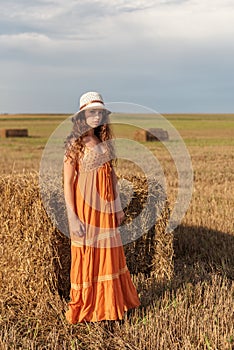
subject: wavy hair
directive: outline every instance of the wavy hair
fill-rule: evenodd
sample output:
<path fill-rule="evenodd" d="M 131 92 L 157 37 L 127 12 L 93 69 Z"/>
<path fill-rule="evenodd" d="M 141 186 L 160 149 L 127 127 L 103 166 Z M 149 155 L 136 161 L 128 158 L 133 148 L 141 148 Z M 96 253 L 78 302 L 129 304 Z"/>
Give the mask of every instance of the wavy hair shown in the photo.
<path fill-rule="evenodd" d="M 73 126 L 71 132 L 67 137 L 65 141 L 65 150 L 64 154 L 65 160 L 71 159 L 70 160 L 71 163 L 75 161 L 78 162 L 81 158 L 83 156 L 84 152 L 85 145 L 83 140 L 86 135 L 87 137 L 90 126 L 86 123 L 85 110 L 80 113 L 72 117 Z M 109 114 L 105 109 L 102 117 L 101 124 L 94 129 L 94 135 L 102 142 L 113 139 L 113 133 L 110 126 Z M 111 165 L 113 164 L 115 157 L 115 153 L 113 145 L 113 142 L 108 142 L 106 143 L 110 158 Z"/>

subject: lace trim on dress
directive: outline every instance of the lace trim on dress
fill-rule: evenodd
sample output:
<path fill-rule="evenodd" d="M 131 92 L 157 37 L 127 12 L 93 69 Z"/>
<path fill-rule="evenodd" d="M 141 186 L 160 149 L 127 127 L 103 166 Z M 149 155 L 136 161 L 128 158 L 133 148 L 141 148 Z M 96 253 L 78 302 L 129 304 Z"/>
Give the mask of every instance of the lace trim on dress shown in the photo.
<path fill-rule="evenodd" d="M 92 281 L 82 282 L 84 283 L 79 284 L 75 283 L 71 283 L 71 288 L 75 290 L 81 290 L 79 289 L 90 287 L 93 283 L 107 281 L 112 280 L 117 278 L 122 274 L 126 273 L 128 270 L 127 264 L 126 266 L 125 264 L 124 268 L 120 269 L 119 272 L 111 274 L 99 276 L 94 277 Z"/>

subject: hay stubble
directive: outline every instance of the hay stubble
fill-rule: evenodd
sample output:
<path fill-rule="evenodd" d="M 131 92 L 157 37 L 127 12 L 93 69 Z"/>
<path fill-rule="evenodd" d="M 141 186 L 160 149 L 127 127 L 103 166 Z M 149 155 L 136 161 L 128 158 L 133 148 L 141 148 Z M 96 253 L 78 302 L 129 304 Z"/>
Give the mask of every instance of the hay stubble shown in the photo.
<path fill-rule="evenodd" d="M 69 249 L 69 243 L 64 236 L 54 235 L 54 228 L 43 210 L 35 191 L 37 176 L 33 169 L 37 171 L 40 149 L 35 150 L 34 158 L 18 162 L 15 157 L 21 154 L 19 149 L 13 147 L 13 159 L 8 149 L 1 159 L 1 185 L 8 190 L 1 191 L 1 259 L 1 290 L 0 349 L 156 349 L 160 350 L 177 349 L 207 349 L 232 350 L 234 345 L 233 307 L 234 297 L 234 246 L 233 211 L 234 203 L 233 146 L 231 141 L 234 137 L 233 130 L 229 127 L 227 135 L 223 128 L 213 130 L 201 128 L 196 134 L 192 126 L 193 118 L 190 125 L 188 121 L 182 132 L 184 137 L 191 140 L 202 131 L 202 141 L 199 146 L 199 138 L 188 143 L 194 169 L 194 192 L 191 204 L 181 226 L 174 233 L 174 255 L 173 262 L 174 272 L 166 282 L 160 283 L 155 273 L 146 274 L 141 272 L 132 276 L 140 295 L 142 306 L 127 316 L 124 323 L 82 325 L 70 326 L 65 322 L 64 315 L 68 270 L 62 268 L 68 264 L 63 250 Z M 169 189 L 169 202 L 174 203 L 176 190 L 176 173 L 166 152 L 158 145 L 151 145 L 164 168 Z M 225 142 L 215 145 L 210 143 L 212 138 L 218 139 L 226 135 Z M 14 158 L 17 166 L 10 176 L 6 176 Z M 26 173 L 18 175 L 22 163 Z M 16 195 L 20 188 L 20 197 Z M 30 205 L 30 217 L 27 209 Z"/>

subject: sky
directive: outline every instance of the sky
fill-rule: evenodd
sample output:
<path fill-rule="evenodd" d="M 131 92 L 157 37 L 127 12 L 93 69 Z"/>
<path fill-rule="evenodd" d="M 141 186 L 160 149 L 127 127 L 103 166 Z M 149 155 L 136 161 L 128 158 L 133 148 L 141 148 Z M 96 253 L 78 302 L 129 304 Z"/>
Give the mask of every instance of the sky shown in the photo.
<path fill-rule="evenodd" d="M 79 107 L 79 99 L 82 93 L 89 91 L 99 91 L 106 102 L 122 102 L 139 104 L 161 113 L 234 113 L 234 0 L 94 0 L 0 0 L 0 113 L 74 113 Z"/>

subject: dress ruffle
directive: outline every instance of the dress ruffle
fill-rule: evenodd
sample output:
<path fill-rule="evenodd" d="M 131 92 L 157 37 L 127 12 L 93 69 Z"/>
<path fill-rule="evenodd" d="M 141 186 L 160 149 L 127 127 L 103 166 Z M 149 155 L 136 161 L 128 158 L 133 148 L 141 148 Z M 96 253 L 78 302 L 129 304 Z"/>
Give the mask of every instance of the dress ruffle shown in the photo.
<path fill-rule="evenodd" d="M 71 250 L 72 255 L 71 276 L 71 290 L 70 294 L 71 300 L 68 305 L 69 309 L 66 313 L 67 322 L 74 324 L 78 322 L 92 322 L 104 320 L 113 320 L 122 319 L 125 311 L 140 305 L 136 290 L 131 280 L 131 276 L 127 267 L 123 247 L 108 248 L 82 247 L 77 247 L 72 245 Z"/>

